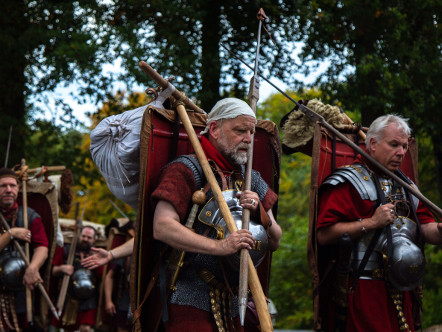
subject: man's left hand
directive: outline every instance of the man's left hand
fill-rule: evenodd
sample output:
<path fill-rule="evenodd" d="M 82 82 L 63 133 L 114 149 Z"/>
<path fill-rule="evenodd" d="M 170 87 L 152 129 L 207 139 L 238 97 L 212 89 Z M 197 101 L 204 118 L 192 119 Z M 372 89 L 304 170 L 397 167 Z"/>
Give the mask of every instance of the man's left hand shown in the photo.
<path fill-rule="evenodd" d="M 23 284 L 27 286 L 32 290 L 38 285 L 36 284 L 43 282 L 43 281 L 40 275 L 38 268 L 31 264 L 27 267 L 23 279 Z"/>
<path fill-rule="evenodd" d="M 243 192 L 237 194 L 237 197 L 239 197 L 239 204 L 244 208 L 246 208 L 252 211 L 256 211 L 258 209 L 259 205 L 259 199 L 258 194 L 252 191 L 248 190 L 244 190 Z"/>

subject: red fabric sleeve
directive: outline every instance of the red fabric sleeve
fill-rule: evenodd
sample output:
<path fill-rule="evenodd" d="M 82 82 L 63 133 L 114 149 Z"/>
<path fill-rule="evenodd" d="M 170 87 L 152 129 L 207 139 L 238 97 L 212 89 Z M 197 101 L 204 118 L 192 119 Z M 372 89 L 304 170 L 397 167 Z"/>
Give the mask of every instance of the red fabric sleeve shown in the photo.
<path fill-rule="evenodd" d="M 267 192 L 262 201 L 261 201 L 263 208 L 267 211 L 273 207 L 278 198 L 277 194 L 269 187 Z"/>
<path fill-rule="evenodd" d="M 160 200 L 166 201 L 173 205 L 179 216 L 182 223 L 186 218 L 187 212 L 191 203 L 191 198 L 193 194 L 197 189 L 193 173 L 188 167 L 180 163 L 174 163 L 163 170 L 160 176 L 158 187 L 154 191 L 151 196 L 152 202 L 154 207 Z"/>
<path fill-rule="evenodd" d="M 354 221 L 360 218 L 368 218 L 372 216 L 374 212 L 373 207 L 375 202 L 361 199 L 359 194 L 353 186 L 349 182 L 345 182 L 335 186 L 328 185 L 321 189 L 319 200 L 318 219 L 317 228 L 320 228 L 330 226 L 338 222 L 349 221 Z"/>
<path fill-rule="evenodd" d="M 46 233 L 41 219 L 40 217 L 34 219 L 29 228 L 31 232 L 32 236 L 32 242 L 31 240 L 32 248 L 36 248 L 40 246 L 44 246 L 47 247 L 49 246 L 49 242 L 47 238 Z"/>
<path fill-rule="evenodd" d="M 330 226 L 337 222 L 354 221 L 360 218 L 370 218 L 374 213 L 374 201 L 366 200 L 361 199 L 359 194 L 352 184 L 347 181 L 335 186 L 327 185 L 326 187 L 322 188 L 319 197 L 319 203 L 317 229 Z M 420 222 L 423 224 L 430 222 L 434 222 L 434 218 L 427 208 L 420 202 L 419 203 L 417 213 Z"/>
<path fill-rule="evenodd" d="M 427 224 L 425 223 L 435 222 L 434 216 L 432 214 L 425 205 L 421 202 L 419 202 L 418 207 L 416 211 L 418 218 L 421 224 Z"/>
<path fill-rule="evenodd" d="M 63 264 L 64 262 L 64 252 L 65 254 L 64 247 L 62 247 L 56 246 L 53 259 L 52 261 L 52 265 L 57 266 L 59 266 Z"/>

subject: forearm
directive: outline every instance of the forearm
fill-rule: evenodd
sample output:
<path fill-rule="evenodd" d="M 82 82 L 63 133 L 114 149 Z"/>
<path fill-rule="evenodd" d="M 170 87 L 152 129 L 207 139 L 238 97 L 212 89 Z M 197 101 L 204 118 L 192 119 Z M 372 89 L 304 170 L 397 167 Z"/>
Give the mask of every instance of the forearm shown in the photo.
<path fill-rule="evenodd" d="M 6 232 L 2 234 L 1 233 L 0 240 L 0 251 L 1 251 L 10 243 L 11 239 L 10 233 Z"/>
<path fill-rule="evenodd" d="M 63 274 L 62 269 L 62 267 L 60 266 L 53 266 L 52 269 L 52 275 L 56 277 L 57 277 Z"/>
<path fill-rule="evenodd" d="M 130 256 L 133 252 L 134 238 L 131 238 L 131 239 L 127 241 L 121 245 L 117 247 L 112 249 L 112 253 L 111 255 L 113 259 L 117 259 L 122 258 L 128 256 Z"/>
<path fill-rule="evenodd" d="M 442 244 L 442 227 L 438 226 L 438 222 L 433 222 L 429 223 L 423 224 L 421 226 L 422 232 L 424 236 L 426 242 L 434 245 L 438 245 Z"/>
<path fill-rule="evenodd" d="M 280 226 L 276 221 L 271 210 L 270 210 L 266 212 L 269 216 L 271 221 L 271 225 L 267 230 L 269 242 L 269 249 L 270 251 L 274 251 L 278 249 L 280 244 L 280 240 L 282 236 L 282 230 Z"/>
<path fill-rule="evenodd" d="M 178 215 L 174 211 L 170 203 L 164 201 L 160 201 L 157 206 L 154 217 L 154 238 L 167 244 L 176 249 L 191 252 L 195 252 L 205 254 L 218 255 L 222 255 L 216 240 L 197 234 L 180 223 Z"/>
<path fill-rule="evenodd" d="M 154 238 L 167 244 L 176 249 L 191 252 L 215 255 L 221 255 L 217 250 L 216 240 L 197 234 L 188 228 L 175 221 L 162 220 L 161 225 L 154 226 Z"/>
<path fill-rule="evenodd" d="M 105 279 L 104 283 L 104 287 L 105 301 L 108 302 L 112 302 L 112 298 L 113 282 L 113 271 L 109 271 L 106 276 Z"/>
<path fill-rule="evenodd" d="M 340 237 L 346 232 L 352 240 L 356 240 L 363 236 L 367 232 L 373 229 L 375 229 L 372 224 L 370 217 L 365 219 L 346 222 L 339 222 L 333 225 L 325 227 L 318 229 L 317 234 L 317 238 L 320 245 L 325 245 L 336 244 Z"/>
<path fill-rule="evenodd" d="M 34 251 L 30 264 L 31 265 L 35 266 L 38 270 L 43 265 L 46 260 L 48 256 L 48 248 L 43 246 L 42 246 L 35 248 Z"/>

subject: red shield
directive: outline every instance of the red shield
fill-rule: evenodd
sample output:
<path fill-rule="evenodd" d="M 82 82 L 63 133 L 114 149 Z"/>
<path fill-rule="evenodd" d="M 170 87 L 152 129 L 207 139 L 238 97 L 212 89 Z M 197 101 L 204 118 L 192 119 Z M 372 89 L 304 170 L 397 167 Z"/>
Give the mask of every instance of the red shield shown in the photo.
<path fill-rule="evenodd" d="M 330 295 L 327 291 L 333 288 L 332 285 L 328 285 L 323 280 L 327 270 L 329 269 L 329 262 L 332 261 L 330 249 L 327 253 L 320 252 L 316 240 L 317 209 L 318 189 L 324 180 L 334 169 L 344 165 L 351 164 L 355 157 L 355 151 L 344 142 L 340 140 L 323 128 L 318 124 L 316 124 L 314 137 L 311 145 L 311 149 L 303 150 L 302 152 L 312 156 L 310 200 L 309 209 L 309 232 L 307 249 L 308 253 L 308 260 L 312 275 L 314 309 L 314 326 L 315 330 L 321 330 L 321 322 L 326 316 L 328 307 L 324 306 L 321 299 L 326 300 Z M 414 139 L 410 143 L 410 147 L 400 169 L 417 184 L 417 145 Z M 359 146 L 365 150 L 365 142 L 359 138 L 356 133 L 345 134 L 352 142 L 356 141 Z"/>

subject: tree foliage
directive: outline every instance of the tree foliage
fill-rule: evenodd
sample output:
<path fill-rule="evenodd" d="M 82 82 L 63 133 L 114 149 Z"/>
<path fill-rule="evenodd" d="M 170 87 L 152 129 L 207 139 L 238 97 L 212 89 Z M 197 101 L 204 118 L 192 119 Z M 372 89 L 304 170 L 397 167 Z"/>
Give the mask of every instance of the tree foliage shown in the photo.
<path fill-rule="evenodd" d="M 263 66 L 273 73 L 290 81 L 292 45 L 285 42 L 292 40 L 293 32 L 296 28 L 293 2 L 249 1 L 240 3 L 233 1 L 216 2 L 196 0 L 176 1 L 142 1 L 138 0 L 112 1 L 86 0 L 70 2 L 62 1 L 19 1 L 7 0 L 1 2 L 0 9 L 1 22 L 0 39 L 3 47 L 0 53 L 1 109 L 0 141 L 6 148 L 8 129 L 13 125 L 15 137 L 29 138 L 26 120 L 32 123 L 34 115 L 41 111 L 29 103 L 32 97 L 45 103 L 43 93 L 51 92 L 57 87 L 75 83 L 80 89 L 74 96 L 80 100 L 102 100 L 117 79 L 128 84 L 139 83 L 144 84 L 148 79 L 136 65 L 141 60 L 147 60 L 159 73 L 177 76 L 181 88 L 208 110 L 222 94 L 230 94 L 240 97 L 244 96 L 246 88 L 243 69 L 236 60 L 221 50 L 220 43 L 224 43 L 249 62 L 253 63 L 258 23 L 256 15 L 260 7 L 264 7 L 270 19 L 266 24 L 277 46 L 270 46 L 268 37 L 263 33 Z M 25 156 L 26 147 L 13 138 L 10 158 L 13 164 Z M 123 69 L 116 79 L 104 67 L 119 58 Z M 72 109 L 65 104 L 64 112 L 72 114 Z"/>
<path fill-rule="evenodd" d="M 116 38 L 128 47 L 119 49 L 130 76 L 135 77 L 138 82 L 147 80 L 134 65 L 140 60 L 146 60 L 161 73 L 176 76 L 182 89 L 197 99 L 206 110 L 210 109 L 219 98 L 222 91 L 243 99 L 247 91 L 247 85 L 244 79 L 245 73 L 239 62 L 220 47 L 221 42 L 235 52 L 247 62 L 253 64 L 254 60 L 258 27 L 257 12 L 261 6 L 269 18 L 265 25 L 272 35 L 276 45 L 272 44 L 263 29 L 261 70 L 269 69 L 271 73 L 291 80 L 294 68 L 290 65 L 293 45 L 286 41 L 292 41 L 293 32 L 296 28 L 295 19 L 296 7 L 293 2 L 279 1 L 222 1 L 188 0 L 154 1 L 127 0 L 116 2 L 112 25 L 118 32 Z"/>
<path fill-rule="evenodd" d="M 30 98 L 40 96 L 42 92 L 52 91 L 57 86 L 74 82 L 81 84 L 80 94 L 90 96 L 105 90 L 112 80 L 102 75 L 102 64 L 110 60 L 108 49 L 110 45 L 102 29 L 107 10 L 100 1 L 86 0 L 73 2 L 63 1 L 25 1 L 5 0 L 0 3 L 0 40 L 2 47 L 0 54 L 0 110 L 2 117 L 0 124 L 0 141 L 4 149 L 0 152 L 1 160 L 4 159 L 10 125 L 14 127 L 10 153 L 10 164 L 16 163 L 29 152 L 25 143 L 29 137 L 29 122 L 33 122 L 36 109 L 30 102 Z M 65 104 L 64 112 L 73 113 L 71 109 Z"/>
<path fill-rule="evenodd" d="M 344 108 L 360 112 L 362 117 L 362 124 L 367 126 L 377 117 L 386 113 L 398 113 L 410 119 L 415 134 L 429 137 L 432 143 L 435 162 L 433 172 L 440 193 L 442 193 L 442 136 L 440 130 L 442 123 L 442 80 L 439 75 L 442 69 L 441 54 L 442 38 L 440 24 L 442 4 L 439 0 L 383 1 L 360 1 L 350 0 L 338 1 L 316 0 L 302 2 L 307 6 L 301 7 L 303 14 L 299 17 L 305 44 L 300 56 L 304 63 L 311 61 L 329 61 L 329 67 L 315 83 L 329 97 L 342 102 Z"/>

